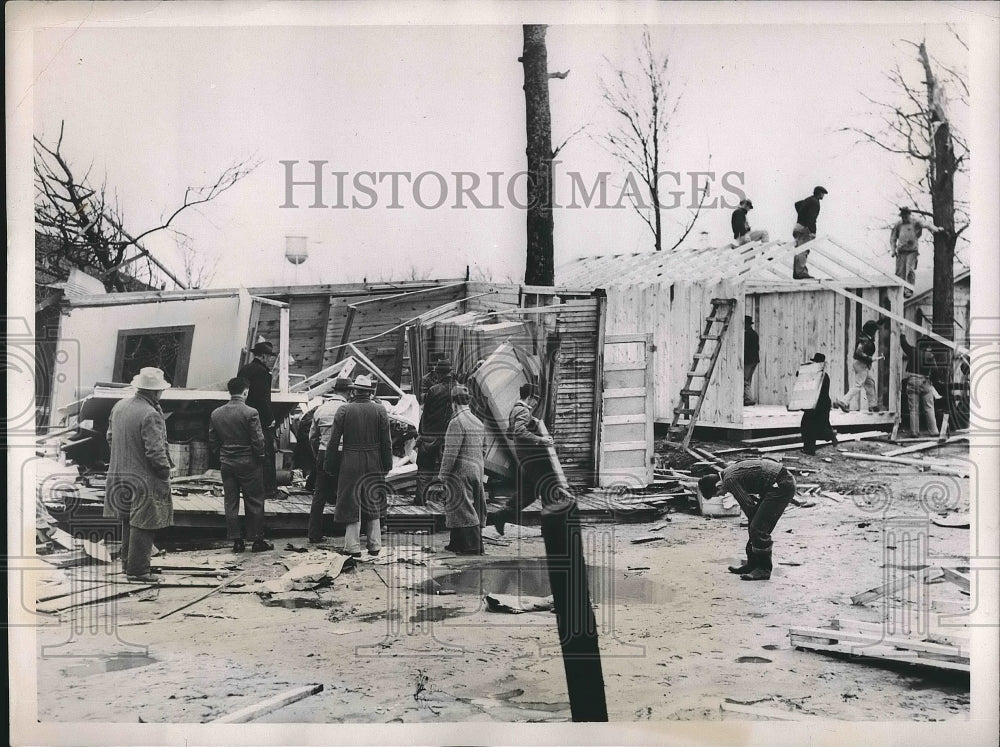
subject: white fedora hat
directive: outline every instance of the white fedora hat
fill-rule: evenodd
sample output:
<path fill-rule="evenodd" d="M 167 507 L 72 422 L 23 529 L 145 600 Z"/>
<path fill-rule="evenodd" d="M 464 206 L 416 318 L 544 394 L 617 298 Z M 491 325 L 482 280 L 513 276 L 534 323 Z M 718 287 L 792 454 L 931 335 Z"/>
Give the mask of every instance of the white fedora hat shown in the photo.
<path fill-rule="evenodd" d="M 362 390 L 373 390 L 376 388 L 376 384 L 369 375 L 361 374 L 355 378 L 351 388 Z"/>
<path fill-rule="evenodd" d="M 140 371 L 132 380 L 131 385 L 137 389 L 152 390 L 165 390 L 171 388 L 171 384 L 166 381 L 162 370 L 155 367 L 144 367 Z"/>

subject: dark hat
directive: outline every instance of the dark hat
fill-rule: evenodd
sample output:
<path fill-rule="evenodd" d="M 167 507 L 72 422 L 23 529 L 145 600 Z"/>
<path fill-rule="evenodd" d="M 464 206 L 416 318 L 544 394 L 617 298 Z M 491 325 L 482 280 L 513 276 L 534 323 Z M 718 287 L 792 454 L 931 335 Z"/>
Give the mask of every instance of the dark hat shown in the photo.
<path fill-rule="evenodd" d="M 435 369 L 440 372 L 452 370 L 452 364 L 450 360 L 445 356 L 443 356 L 435 362 Z"/>
<path fill-rule="evenodd" d="M 811 360 L 811 362 L 817 363 L 821 363 L 826 361 L 825 355 L 821 353 L 815 353 Z"/>
<path fill-rule="evenodd" d="M 345 391 L 350 388 L 352 383 L 350 379 L 346 377 L 339 376 L 335 378 L 333 390 L 336 391 Z"/>
<path fill-rule="evenodd" d="M 430 360 L 433 364 L 447 357 L 445 353 L 436 351 L 430 353 Z"/>
<path fill-rule="evenodd" d="M 698 488 L 704 498 L 708 499 L 713 497 L 716 493 L 718 484 L 720 480 L 719 475 L 712 473 L 714 474 L 706 475 L 698 480 Z"/>
<path fill-rule="evenodd" d="M 869 320 L 862 325 L 862 331 L 868 334 L 872 334 L 877 331 L 880 323 L 874 320 Z"/>
<path fill-rule="evenodd" d="M 816 195 L 822 194 L 824 195 L 828 194 L 828 190 L 822 186 L 816 186 L 813 191 L 813 194 Z"/>
<path fill-rule="evenodd" d="M 908 207 L 903 206 L 899 208 L 899 214 L 901 215 L 906 214 L 910 214 L 912 210 Z"/>
<path fill-rule="evenodd" d="M 274 355 L 273 345 L 267 341 L 260 341 L 253 346 L 251 352 L 255 354 L 263 354 Z"/>
<path fill-rule="evenodd" d="M 740 201 L 741 206 L 747 209 L 753 209 L 754 207 L 752 202 L 749 198 L 746 198 Z"/>
<path fill-rule="evenodd" d="M 745 315 L 744 319 L 746 324 L 750 324 L 752 325 L 754 321 L 752 316 L 748 315 Z"/>

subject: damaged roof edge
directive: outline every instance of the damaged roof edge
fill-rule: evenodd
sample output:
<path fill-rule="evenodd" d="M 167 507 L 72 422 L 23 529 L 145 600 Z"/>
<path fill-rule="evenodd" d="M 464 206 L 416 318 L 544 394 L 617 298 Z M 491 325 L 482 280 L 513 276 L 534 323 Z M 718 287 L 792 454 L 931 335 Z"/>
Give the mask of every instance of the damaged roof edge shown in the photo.
<path fill-rule="evenodd" d="M 422 289 L 466 282 L 463 278 L 434 280 L 366 283 L 329 284 L 321 285 L 251 287 L 244 289 L 252 295 L 268 297 L 305 296 L 313 295 L 366 296 L 374 292 L 389 292 Z M 240 288 L 206 289 L 126 292 L 69 298 L 65 299 L 64 304 L 75 307 L 111 306 L 181 300 L 193 300 L 238 297 Z"/>

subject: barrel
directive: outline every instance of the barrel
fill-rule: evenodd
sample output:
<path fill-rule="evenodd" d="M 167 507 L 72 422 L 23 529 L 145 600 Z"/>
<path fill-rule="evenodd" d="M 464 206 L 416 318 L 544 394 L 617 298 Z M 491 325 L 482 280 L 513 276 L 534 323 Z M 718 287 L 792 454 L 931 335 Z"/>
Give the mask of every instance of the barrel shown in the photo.
<path fill-rule="evenodd" d="M 209 444 L 205 441 L 194 440 L 190 443 L 189 474 L 194 475 L 200 475 L 205 473 L 209 467 L 209 459 L 210 455 Z"/>
<path fill-rule="evenodd" d="M 190 463 L 190 445 L 187 443 L 168 443 L 168 452 L 173 465 L 169 475 L 172 477 L 177 477 L 189 475 Z"/>

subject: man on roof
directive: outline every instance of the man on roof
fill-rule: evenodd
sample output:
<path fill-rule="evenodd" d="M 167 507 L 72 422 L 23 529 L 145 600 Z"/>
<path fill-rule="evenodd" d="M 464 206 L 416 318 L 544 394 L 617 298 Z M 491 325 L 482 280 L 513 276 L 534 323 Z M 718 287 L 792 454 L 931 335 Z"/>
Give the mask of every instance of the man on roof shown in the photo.
<path fill-rule="evenodd" d="M 896 259 L 895 274 L 911 285 L 915 283 L 915 275 L 918 259 L 918 243 L 924 229 L 928 230 L 933 234 L 940 233 L 943 229 L 911 215 L 911 208 L 903 206 L 899 210 L 900 220 L 893 226 L 890 236 L 890 253 Z M 904 287 L 904 297 L 908 298 L 913 295 L 913 290 Z"/>
<path fill-rule="evenodd" d="M 797 214 L 796 223 L 793 229 L 793 237 L 796 248 L 816 238 L 817 231 L 816 223 L 820 210 L 820 202 L 828 192 L 823 186 L 816 186 L 813 191 L 812 195 L 796 202 L 794 206 Z M 793 269 L 793 279 L 812 279 L 812 276 L 808 273 L 807 262 L 810 250 L 806 249 L 796 254 L 794 258 Z"/>

